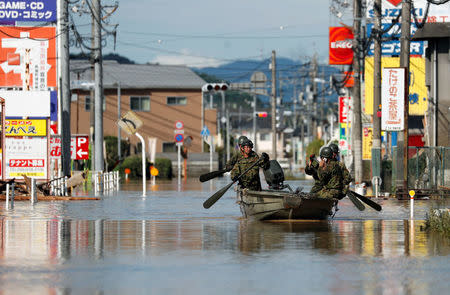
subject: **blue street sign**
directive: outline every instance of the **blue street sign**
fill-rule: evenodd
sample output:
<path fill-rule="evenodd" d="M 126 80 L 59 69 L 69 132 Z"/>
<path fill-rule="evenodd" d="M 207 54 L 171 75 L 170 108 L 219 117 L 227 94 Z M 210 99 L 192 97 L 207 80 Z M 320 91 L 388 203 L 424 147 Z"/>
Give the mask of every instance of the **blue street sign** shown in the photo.
<path fill-rule="evenodd" d="M 203 137 L 211 135 L 210 134 L 210 132 L 207 126 L 204 126 L 201 132 L 201 136 Z"/>
<path fill-rule="evenodd" d="M 184 138 L 183 134 L 176 134 L 175 137 L 175 141 L 178 143 L 183 142 Z"/>

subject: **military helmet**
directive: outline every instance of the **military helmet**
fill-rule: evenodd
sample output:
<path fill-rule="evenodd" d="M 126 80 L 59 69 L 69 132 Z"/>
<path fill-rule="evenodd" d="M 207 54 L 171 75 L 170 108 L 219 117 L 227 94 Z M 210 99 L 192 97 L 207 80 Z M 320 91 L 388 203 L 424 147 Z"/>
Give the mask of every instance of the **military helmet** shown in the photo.
<path fill-rule="evenodd" d="M 253 147 L 253 144 L 251 140 L 250 140 L 245 136 L 240 136 L 238 140 L 238 145 L 241 146 L 248 146 Z"/>
<path fill-rule="evenodd" d="M 334 143 L 330 143 L 328 146 L 330 147 L 333 153 L 338 154 L 339 154 L 339 147 Z"/>
<path fill-rule="evenodd" d="M 327 146 L 326 146 L 322 148 L 320 152 L 320 157 L 323 158 L 332 158 L 333 156 L 333 152 L 331 148 Z"/>

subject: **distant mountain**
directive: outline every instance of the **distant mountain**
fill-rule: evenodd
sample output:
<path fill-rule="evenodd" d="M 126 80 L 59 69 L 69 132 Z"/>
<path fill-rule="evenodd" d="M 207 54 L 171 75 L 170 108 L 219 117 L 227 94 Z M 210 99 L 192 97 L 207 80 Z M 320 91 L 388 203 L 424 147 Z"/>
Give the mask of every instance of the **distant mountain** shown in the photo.
<path fill-rule="evenodd" d="M 309 61 L 297 61 L 287 58 L 280 57 L 276 59 L 277 82 L 277 95 L 281 97 L 283 102 L 290 103 L 294 96 L 298 96 L 300 92 L 305 93 L 311 82 L 312 63 Z M 271 69 L 269 68 L 271 61 L 269 58 L 264 60 L 242 60 L 236 61 L 216 67 L 198 68 L 192 68 L 195 72 L 200 73 L 209 78 L 214 77 L 225 82 L 234 83 L 239 83 L 250 82 L 251 75 L 256 71 L 263 72 L 267 77 L 267 90 L 270 94 L 271 80 Z M 318 81 L 317 86 L 319 97 L 325 96 L 325 101 L 337 101 L 337 96 L 336 92 L 330 85 L 330 75 L 341 73 L 339 69 L 326 65 L 319 65 L 317 71 L 317 76 Z M 264 101 L 264 97 L 259 97 Z"/>

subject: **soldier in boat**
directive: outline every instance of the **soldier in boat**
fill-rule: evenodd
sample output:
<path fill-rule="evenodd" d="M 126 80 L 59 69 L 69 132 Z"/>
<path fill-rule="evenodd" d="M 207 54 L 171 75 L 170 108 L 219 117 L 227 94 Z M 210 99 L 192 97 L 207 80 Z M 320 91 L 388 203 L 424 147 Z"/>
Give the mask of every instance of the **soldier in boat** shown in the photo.
<path fill-rule="evenodd" d="M 334 143 L 330 143 L 328 146 L 330 147 L 333 153 L 333 157 L 338 163 L 342 173 L 343 183 L 342 195 L 338 198 L 341 199 L 345 197 L 349 189 L 349 185 L 352 181 L 353 180 L 349 171 L 344 163 L 340 161 L 339 156 L 340 150 L 339 152 L 339 147 Z"/>
<path fill-rule="evenodd" d="M 317 173 L 322 186 L 321 191 L 317 192 L 317 196 L 323 198 L 330 198 L 339 199 L 342 193 L 343 185 L 343 180 L 342 171 L 337 160 L 333 157 L 333 153 L 331 148 L 325 145 L 320 152 L 320 156 L 322 159 L 319 164 L 319 168 L 317 169 Z"/>
<path fill-rule="evenodd" d="M 314 184 L 310 191 L 310 193 L 317 193 L 322 189 L 322 185 L 320 181 L 318 176 L 317 171 L 319 167 L 319 163 L 314 154 L 313 153 L 310 157 L 308 162 L 305 168 L 305 173 L 312 176 L 314 180 Z"/>
<path fill-rule="evenodd" d="M 260 158 L 253 150 L 253 145 L 252 141 L 245 136 L 241 136 L 238 140 L 239 149 L 239 153 L 236 154 L 227 162 L 225 167 L 227 171 L 231 171 L 231 177 L 234 182 L 246 169 L 247 169 L 256 162 L 260 160 Z M 261 161 L 239 179 L 239 184 L 242 188 L 246 188 L 257 191 L 261 191 L 261 183 L 259 175 L 259 167 L 266 169 L 269 163 L 269 156 L 265 153 L 261 153 L 262 161 Z"/>

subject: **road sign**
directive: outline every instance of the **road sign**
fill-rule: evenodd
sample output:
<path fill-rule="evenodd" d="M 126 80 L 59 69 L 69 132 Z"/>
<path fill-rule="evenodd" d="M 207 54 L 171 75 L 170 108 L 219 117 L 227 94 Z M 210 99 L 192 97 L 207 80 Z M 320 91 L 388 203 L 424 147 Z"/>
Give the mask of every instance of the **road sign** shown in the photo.
<path fill-rule="evenodd" d="M 201 132 L 201 136 L 209 136 L 210 134 L 210 132 L 207 126 L 204 126 Z"/>
<path fill-rule="evenodd" d="M 89 157 L 89 137 L 86 135 L 75 135 L 71 137 L 71 160 L 87 160 Z M 50 156 L 52 158 L 61 158 L 61 137 L 52 137 L 50 140 L 50 149 L 51 147 Z"/>
<path fill-rule="evenodd" d="M 143 124 L 142 120 L 132 111 L 128 111 L 125 115 L 120 118 L 117 122 L 121 129 L 128 133 L 130 135 L 134 135 L 137 131 Z"/>
<path fill-rule="evenodd" d="M 180 143 L 182 143 L 184 139 L 184 138 L 183 134 L 176 134 L 175 137 L 175 142 Z"/>
<path fill-rule="evenodd" d="M 184 128 L 184 123 L 181 121 L 179 120 L 175 122 L 175 128 L 179 130 Z"/>

